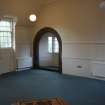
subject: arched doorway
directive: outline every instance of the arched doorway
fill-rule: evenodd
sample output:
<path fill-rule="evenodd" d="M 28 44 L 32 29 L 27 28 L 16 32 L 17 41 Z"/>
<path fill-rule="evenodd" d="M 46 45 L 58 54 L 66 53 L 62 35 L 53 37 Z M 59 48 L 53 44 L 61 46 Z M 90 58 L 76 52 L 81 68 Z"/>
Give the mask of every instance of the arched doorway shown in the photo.
<path fill-rule="evenodd" d="M 33 68 L 38 69 L 43 69 L 52 71 L 56 71 L 60 73 L 62 73 L 62 41 L 60 37 L 60 36 L 57 31 L 51 28 L 47 27 L 44 28 L 38 31 L 34 39 L 33 44 Z M 40 44 L 40 43 L 44 36 L 47 36 L 44 34 L 50 34 L 50 36 L 46 38 L 48 38 L 48 40 L 52 40 L 51 39 L 56 41 L 57 39 L 57 42 L 53 42 L 56 43 L 58 42 L 59 48 L 58 46 L 58 51 L 55 47 L 55 52 L 57 52 L 58 56 L 58 66 L 57 64 L 58 70 L 54 69 L 56 70 L 54 70 L 50 68 L 45 67 L 40 65 L 40 46 L 39 48 Z M 51 53 L 52 53 L 52 50 L 48 51 Z M 54 49 L 53 46 L 52 48 Z"/>

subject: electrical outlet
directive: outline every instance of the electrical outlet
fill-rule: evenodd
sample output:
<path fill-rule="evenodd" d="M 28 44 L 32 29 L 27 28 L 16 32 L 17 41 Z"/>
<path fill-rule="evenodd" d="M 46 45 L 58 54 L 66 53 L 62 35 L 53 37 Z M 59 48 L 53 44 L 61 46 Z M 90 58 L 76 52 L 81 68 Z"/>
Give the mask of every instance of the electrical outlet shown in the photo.
<path fill-rule="evenodd" d="M 82 66 L 80 65 L 78 65 L 77 68 L 82 68 Z"/>

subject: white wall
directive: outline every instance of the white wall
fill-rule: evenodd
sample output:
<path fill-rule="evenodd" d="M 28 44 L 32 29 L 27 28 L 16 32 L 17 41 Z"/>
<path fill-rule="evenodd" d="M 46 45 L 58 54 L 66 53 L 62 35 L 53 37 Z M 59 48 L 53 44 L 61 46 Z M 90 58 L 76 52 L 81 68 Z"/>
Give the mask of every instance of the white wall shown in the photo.
<path fill-rule="evenodd" d="M 17 64 L 17 68 L 21 68 L 32 67 L 32 40 L 33 32 L 33 28 L 31 27 L 25 26 L 27 27 L 23 26 L 17 26 L 16 29 L 16 54 Z"/>
<path fill-rule="evenodd" d="M 56 1 L 49 3 L 43 7 L 38 19 L 35 29 L 36 29 L 36 32 L 40 29 L 44 27 L 51 27 L 55 29 L 60 35 L 62 40 L 63 48 L 62 58 L 63 66 L 63 73 L 69 74 L 73 74 L 78 75 L 89 77 L 93 77 L 91 68 L 92 62 L 97 61 L 101 62 L 99 61 L 105 62 L 105 12 L 104 12 L 99 8 L 99 4 L 101 0 L 56 0 Z"/>
<path fill-rule="evenodd" d="M 13 49 L 0 49 L 0 74 L 1 74 L 9 72 L 14 71 L 16 69 L 15 65 L 16 67 L 16 62 L 15 55 Z"/>

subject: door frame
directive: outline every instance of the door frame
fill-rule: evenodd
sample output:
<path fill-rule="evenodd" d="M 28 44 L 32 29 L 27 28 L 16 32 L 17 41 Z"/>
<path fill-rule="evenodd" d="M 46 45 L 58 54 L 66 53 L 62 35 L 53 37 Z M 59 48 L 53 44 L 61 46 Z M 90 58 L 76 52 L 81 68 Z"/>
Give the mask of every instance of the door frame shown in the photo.
<path fill-rule="evenodd" d="M 57 38 L 59 45 L 59 63 L 58 70 L 56 70 L 56 72 L 62 73 L 62 41 L 60 36 L 58 32 L 54 29 L 49 27 L 47 27 L 40 29 L 36 34 L 34 39 L 33 42 L 33 68 L 36 69 L 43 69 L 51 71 L 55 71 L 55 70 L 52 70 L 40 67 L 39 62 L 39 44 L 40 40 L 45 33 L 49 32 L 53 34 L 55 38 L 56 37 Z"/>

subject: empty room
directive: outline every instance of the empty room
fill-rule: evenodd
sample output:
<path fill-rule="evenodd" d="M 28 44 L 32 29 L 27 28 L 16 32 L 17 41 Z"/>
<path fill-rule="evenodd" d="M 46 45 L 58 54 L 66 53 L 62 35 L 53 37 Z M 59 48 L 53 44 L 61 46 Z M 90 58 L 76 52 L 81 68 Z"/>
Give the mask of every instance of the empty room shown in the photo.
<path fill-rule="evenodd" d="M 103 0 L 0 0 L 0 105 L 105 105 L 105 1 Z"/>

